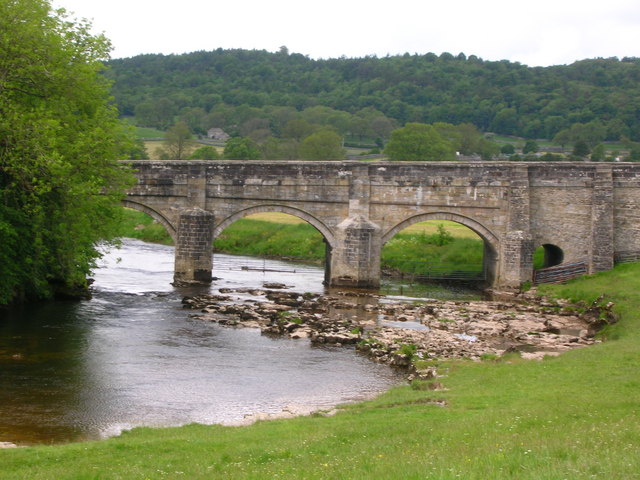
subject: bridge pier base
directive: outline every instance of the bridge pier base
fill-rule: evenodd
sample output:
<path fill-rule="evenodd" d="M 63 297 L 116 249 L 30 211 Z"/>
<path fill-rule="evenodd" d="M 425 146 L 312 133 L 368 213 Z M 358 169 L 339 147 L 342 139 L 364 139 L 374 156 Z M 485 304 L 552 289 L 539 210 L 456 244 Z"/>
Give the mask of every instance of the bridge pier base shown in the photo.
<path fill-rule="evenodd" d="M 174 280 L 173 284 L 177 286 L 187 284 L 208 283 L 212 282 L 212 266 L 213 214 L 197 207 L 183 210 L 179 214 L 175 255 Z"/>
<path fill-rule="evenodd" d="M 361 288 L 378 288 L 380 284 L 380 254 L 382 246 L 381 228 L 362 216 L 348 218 L 338 225 L 336 230 L 337 246 L 331 253 L 330 286 Z"/>
<path fill-rule="evenodd" d="M 512 287 L 516 288 L 520 287 L 523 283 L 532 279 L 533 271 L 533 264 L 532 260 L 533 254 L 533 242 L 530 236 L 526 232 L 520 231 L 514 231 L 507 234 L 503 243 L 502 252 L 502 269 L 498 285 L 504 287 Z"/>

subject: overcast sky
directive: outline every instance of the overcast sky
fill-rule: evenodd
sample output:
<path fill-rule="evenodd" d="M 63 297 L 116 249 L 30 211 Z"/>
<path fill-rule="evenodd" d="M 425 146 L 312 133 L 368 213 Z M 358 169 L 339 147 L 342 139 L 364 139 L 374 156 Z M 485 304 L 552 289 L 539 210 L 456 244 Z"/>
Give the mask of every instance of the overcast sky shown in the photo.
<path fill-rule="evenodd" d="M 508 60 L 534 66 L 567 64 L 586 58 L 640 56 L 640 2 L 636 0 L 540 0 L 525 2 L 510 0 L 326 0 L 314 2 L 294 0 L 53 0 L 53 5 L 74 13 L 74 17 L 92 20 L 95 31 L 104 33 L 113 43 L 112 58 L 120 58 L 149 53 L 177 54 L 201 50 L 238 48 L 277 51 L 283 45 L 292 53 L 300 53 L 313 58 L 362 57 L 368 55 L 424 54 L 428 52 L 476 55 L 486 60 Z"/>

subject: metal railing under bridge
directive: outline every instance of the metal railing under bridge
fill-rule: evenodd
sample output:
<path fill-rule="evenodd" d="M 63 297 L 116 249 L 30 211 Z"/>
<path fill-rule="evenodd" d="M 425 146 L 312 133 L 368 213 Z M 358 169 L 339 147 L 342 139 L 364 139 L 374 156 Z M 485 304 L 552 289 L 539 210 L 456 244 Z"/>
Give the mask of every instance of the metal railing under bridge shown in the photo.
<path fill-rule="evenodd" d="M 533 279 L 533 284 L 536 285 L 544 283 L 561 283 L 584 274 L 588 273 L 588 265 L 585 261 L 565 264 L 534 270 Z M 640 261 L 640 251 L 620 251 L 614 253 L 614 264 L 630 263 Z"/>
<path fill-rule="evenodd" d="M 403 262 L 402 270 L 383 265 L 382 271 L 383 275 L 399 278 L 418 281 L 443 280 L 473 282 L 481 282 L 486 280 L 486 275 L 482 264 L 459 264 L 416 261 L 418 262 Z"/>

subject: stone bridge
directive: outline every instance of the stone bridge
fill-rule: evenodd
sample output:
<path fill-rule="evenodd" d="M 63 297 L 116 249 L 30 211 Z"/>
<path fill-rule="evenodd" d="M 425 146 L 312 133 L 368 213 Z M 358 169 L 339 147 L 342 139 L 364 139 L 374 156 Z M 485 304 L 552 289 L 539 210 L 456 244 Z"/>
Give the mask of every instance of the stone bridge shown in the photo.
<path fill-rule="evenodd" d="M 545 246 L 545 264 L 584 262 L 589 273 L 612 269 L 615 254 L 621 252 L 640 252 L 640 164 L 628 163 L 384 162 L 214 161 L 133 161 L 138 182 L 127 194 L 124 205 L 147 213 L 163 225 L 175 241 L 175 283 L 210 282 L 212 275 L 212 240 L 228 226 L 242 217 L 260 212 L 282 212 L 296 216 L 310 223 L 323 235 L 326 245 L 325 279 L 332 286 L 377 287 L 380 281 L 380 256 L 383 245 L 401 230 L 417 222 L 434 219 L 451 220 L 469 227 L 484 240 L 484 274 L 492 286 L 515 287 L 532 278 L 532 258 L 535 247 Z"/>

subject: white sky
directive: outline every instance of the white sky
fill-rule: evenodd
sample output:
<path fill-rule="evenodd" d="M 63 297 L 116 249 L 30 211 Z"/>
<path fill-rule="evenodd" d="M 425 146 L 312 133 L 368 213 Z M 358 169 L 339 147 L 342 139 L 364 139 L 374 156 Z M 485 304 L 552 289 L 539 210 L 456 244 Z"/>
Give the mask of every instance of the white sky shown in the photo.
<path fill-rule="evenodd" d="M 325 0 L 314 2 L 283 0 L 53 0 L 54 7 L 63 7 L 75 17 L 92 20 L 95 32 L 103 32 L 113 43 L 112 58 L 122 58 L 147 53 L 179 54 L 193 51 L 236 48 L 267 50 L 273 52 L 286 45 L 291 53 L 299 53 L 315 58 L 360 57 L 368 55 L 424 54 L 429 52 L 476 55 L 486 60 L 510 60 L 533 66 L 567 64 L 586 58 L 640 56 L 640 2 L 636 0 L 534 0 L 526 2 L 511 0 Z"/>

